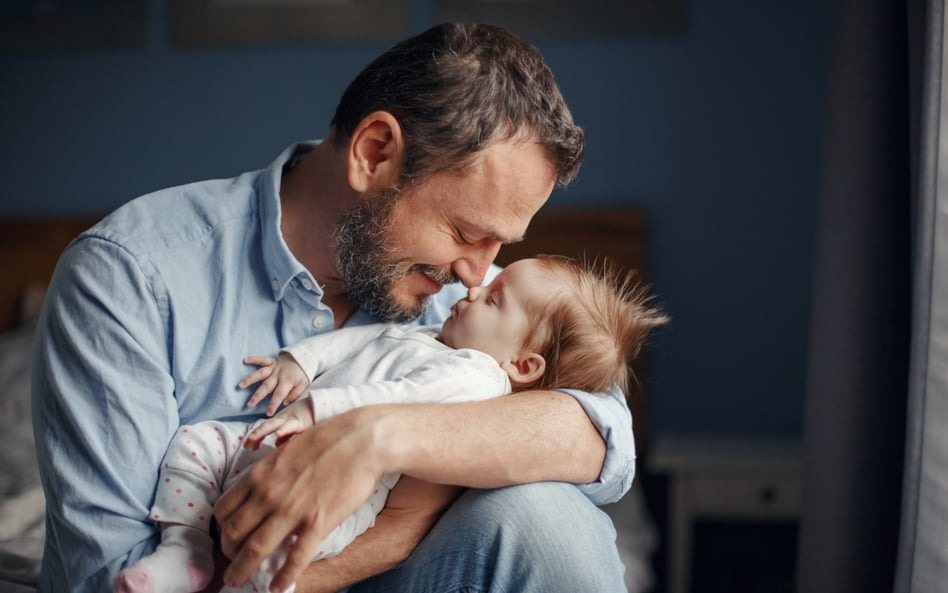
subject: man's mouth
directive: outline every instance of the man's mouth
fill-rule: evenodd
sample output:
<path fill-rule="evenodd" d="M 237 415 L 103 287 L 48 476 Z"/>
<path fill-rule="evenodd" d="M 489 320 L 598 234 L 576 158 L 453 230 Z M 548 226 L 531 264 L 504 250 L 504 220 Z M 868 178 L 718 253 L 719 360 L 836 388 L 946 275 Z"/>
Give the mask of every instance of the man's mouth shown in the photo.
<path fill-rule="evenodd" d="M 450 268 L 440 268 L 425 264 L 416 264 L 411 267 L 410 271 L 417 271 L 421 273 L 427 278 L 433 282 L 442 286 L 459 281 Z"/>

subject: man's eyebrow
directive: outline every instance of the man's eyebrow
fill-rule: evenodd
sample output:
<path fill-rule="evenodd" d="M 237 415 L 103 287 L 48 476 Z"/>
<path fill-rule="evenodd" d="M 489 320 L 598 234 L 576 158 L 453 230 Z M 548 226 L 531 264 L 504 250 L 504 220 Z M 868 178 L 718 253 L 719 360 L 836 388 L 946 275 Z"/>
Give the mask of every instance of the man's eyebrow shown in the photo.
<path fill-rule="evenodd" d="M 524 235 L 520 235 L 513 237 L 504 236 L 498 229 L 487 227 L 481 227 L 478 225 L 472 225 L 478 229 L 478 234 L 484 237 L 498 242 L 504 245 L 508 245 L 518 243 L 524 240 Z"/>

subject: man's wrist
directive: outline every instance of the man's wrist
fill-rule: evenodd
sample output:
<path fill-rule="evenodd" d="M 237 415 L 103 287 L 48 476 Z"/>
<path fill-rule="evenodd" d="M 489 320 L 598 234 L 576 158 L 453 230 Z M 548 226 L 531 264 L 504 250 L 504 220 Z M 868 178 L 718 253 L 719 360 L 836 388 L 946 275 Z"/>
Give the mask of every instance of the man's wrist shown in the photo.
<path fill-rule="evenodd" d="M 395 405 L 386 404 L 363 407 L 354 411 L 360 415 L 358 422 L 367 429 L 367 454 L 372 458 L 374 466 L 380 469 L 380 475 L 399 473 L 404 473 L 412 444 L 410 425 L 411 409 L 418 406 L 411 404 Z"/>

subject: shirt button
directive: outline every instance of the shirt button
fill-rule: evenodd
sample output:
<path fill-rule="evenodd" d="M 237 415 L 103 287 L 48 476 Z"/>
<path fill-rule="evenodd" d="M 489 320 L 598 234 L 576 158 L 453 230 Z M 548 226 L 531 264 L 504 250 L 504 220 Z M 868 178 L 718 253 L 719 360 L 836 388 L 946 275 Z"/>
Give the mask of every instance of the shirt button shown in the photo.
<path fill-rule="evenodd" d="M 310 291 L 313 289 L 313 285 L 311 281 L 308 279 L 304 278 L 301 283 L 304 289 L 308 290 L 306 291 Z"/>
<path fill-rule="evenodd" d="M 273 279 L 272 282 L 272 286 L 274 290 L 278 290 L 279 288 L 279 283 L 277 279 Z"/>
<path fill-rule="evenodd" d="M 327 324 L 327 319 L 323 316 L 318 316 L 313 319 L 313 327 L 317 329 L 323 329 Z"/>

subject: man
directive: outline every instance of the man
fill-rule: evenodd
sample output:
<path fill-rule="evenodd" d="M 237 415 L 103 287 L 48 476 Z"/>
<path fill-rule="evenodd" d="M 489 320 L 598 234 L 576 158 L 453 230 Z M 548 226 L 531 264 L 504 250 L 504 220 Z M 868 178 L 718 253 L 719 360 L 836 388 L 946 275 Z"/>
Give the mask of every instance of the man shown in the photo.
<path fill-rule="evenodd" d="M 34 426 L 48 507 L 48 532 L 41 591 L 105 591 L 115 573 L 155 548 L 157 535 L 148 518 L 159 464 L 172 434 L 182 422 L 258 417 L 263 408 L 244 410 L 248 392 L 233 387 L 248 370 L 239 363 L 247 353 L 271 351 L 341 325 L 386 320 L 442 321 L 463 288 L 482 283 L 501 245 L 519 239 L 556 184 L 571 181 L 581 163 L 584 141 L 538 51 L 502 30 L 485 26 L 442 25 L 395 46 L 366 68 L 347 89 L 333 119 L 327 142 L 291 146 L 267 170 L 160 191 L 130 202 L 71 245 L 57 268 L 42 317 L 34 367 Z M 296 537 L 287 563 L 274 580 L 274 589 L 297 582 L 299 591 L 374 591 L 622 591 L 621 569 L 609 520 L 592 505 L 618 499 L 630 485 L 634 460 L 629 414 L 621 393 L 528 392 L 487 402 L 452 405 L 375 406 L 339 415 L 298 436 L 262 462 L 216 505 L 224 553 L 233 558 L 223 580 L 239 584 L 284 538 Z M 383 473 L 404 474 L 375 525 L 335 559 L 308 563 L 319 540 L 364 500 Z M 460 496 L 457 486 L 476 487 Z"/>

